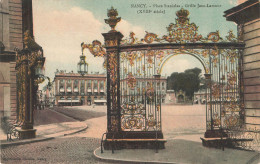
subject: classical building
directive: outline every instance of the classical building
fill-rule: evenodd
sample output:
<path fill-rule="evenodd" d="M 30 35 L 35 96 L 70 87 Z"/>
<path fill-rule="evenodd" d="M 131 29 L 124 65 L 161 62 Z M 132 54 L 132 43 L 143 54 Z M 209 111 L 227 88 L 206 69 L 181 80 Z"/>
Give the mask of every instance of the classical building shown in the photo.
<path fill-rule="evenodd" d="M 97 73 L 93 74 L 85 74 L 83 77 L 81 74 L 72 72 L 66 73 L 67 72 L 62 70 L 55 73 L 54 84 L 55 91 L 54 89 L 55 99 L 55 105 L 90 105 L 95 103 L 96 104 L 106 104 L 106 75 Z"/>
<path fill-rule="evenodd" d="M 1 117 L 4 116 L 11 118 L 12 120 L 16 119 L 16 71 L 15 69 L 16 61 L 14 48 L 16 47 L 22 50 L 23 46 L 23 41 L 22 37 L 23 29 L 22 16 L 23 18 L 22 11 L 22 1 L 0 0 L 0 25 L 1 23 L 0 30 L 0 113 Z"/>
<path fill-rule="evenodd" d="M 20 139 L 34 138 L 36 134 L 33 128 L 33 111 L 36 104 L 36 93 L 38 88 L 38 84 L 42 81 L 42 70 L 45 60 L 43 53 L 42 47 L 37 44 L 34 39 L 33 28 L 32 0 L 0 0 L 0 108 L 1 116 L 5 116 L 10 120 L 7 122 L 16 124 Z"/>
<path fill-rule="evenodd" d="M 0 0 L 0 117 L 4 116 L 8 117 L 12 120 L 15 120 L 17 115 L 17 97 L 16 72 L 15 68 L 16 64 L 16 59 L 15 48 L 21 50 L 24 48 L 23 37 L 24 31 L 28 30 L 31 36 L 33 36 L 32 13 L 32 4 L 31 0 L 23 1 L 25 0 Z"/>
<path fill-rule="evenodd" d="M 194 93 L 194 97 L 193 100 L 194 98 L 194 103 L 201 104 L 205 104 L 206 103 L 207 95 L 206 90 L 204 89 L 200 89 L 200 90 Z"/>
<path fill-rule="evenodd" d="M 158 95 L 160 95 L 161 101 L 163 103 L 165 103 L 166 94 L 167 78 L 165 77 L 160 77 L 156 79 L 154 77 L 136 78 L 131 78 L 134 76 L 130 75 L 130 77 L 128 74 L 128 77 L 120 80 L 120 82 L 123 100 L 124 102 L 124 98 L 128 99 L 129 93 L 135 91 L 137 93 L 135 97 L 137 98 L 139 102 L 143 102 L 144 100 L 145 93 L 142 92 L 146 89 L 144 88 L 148 88 L 152 87 L 153 89 L 153 91 L 151 92 L 155 91 L 155 88 L 157 88 L 157 91 L 155 93 Z M 147 92 L 146 95 L 148 94 Z M 141 94 L 142 93 L 144 94 Z"/>
<path fill-rule="evenodd" d="M 176 99 L 175 92 L 174 90 L 167 90 L 166 93 L 165 103 L 168 104 L 175 104 L 176 103 Z"/>

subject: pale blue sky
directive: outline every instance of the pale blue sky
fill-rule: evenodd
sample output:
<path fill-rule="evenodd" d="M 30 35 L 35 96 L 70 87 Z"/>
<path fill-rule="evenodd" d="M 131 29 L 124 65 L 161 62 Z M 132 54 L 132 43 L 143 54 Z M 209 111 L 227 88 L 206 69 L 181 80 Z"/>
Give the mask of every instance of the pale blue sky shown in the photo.
<path fill-rule="evenodd" d="M 109 31 L 110 29 L 108 25 L 104 23 L 104 19 L 107 18 L 107 10 L 112 6 L 118 10 L 119 15 L 122 19 L 116 29 L 120 30 L 126 38 L 131 31 L 135 32 L 137 37 L 143 37 L 146 31 L 155 33 L 161 36 L 167 34 L 166 27 L 171 23 L 175 23 L 176 12 L 182 8 L 189 10 L 190 14 L 190 21 L 199 26 L 198 33 L 205 37 L 209 33 L 219 30 L 221 37 L 226 36 L 228 31 L 233 30 L 236 34 L 236 25 L 232 22 L 227 22 L 223 16 L 225 11 L 237 5 L 237 0 L 33 0 L 34 33 L 36 41 L 43 47 L 46 59 L 45 68 L 45 74 L 53 79 L 55 70 L 58 69 L 66 69 L 68 73 L 71 70 L 76 71 L 76 66 L 82 51 L 80 47 L 81 42 L 91 43 L 93 40 L 97 39 L 103 42 L 103 38 L 101 34 Z M 165 66 L 162 74 L 170 75 L 174 71 L 179 72 L 189 68 L 197 67 L 202 68 L 201 64 L 193 57 L 189 55 L 172 57 Z M 94 71 L 105 72 L 102 68 L 102 59 L 93 57 L 88 51 L 85 51 L 90 72 Z M 131 4 L 145 4 L 151 7 L 152 10 L 157 9 L 165 10 L 165 14 L 137 14 L 137 9 L 131 8 Z M 166 8 L 152 8 L 154 4 L 161 5 L 177 5 L 180 7 Z M 211 4 L 212 5 L 221 5 L 221 7 L 205 7 L 197 8 L 198 4 L 203 5 Z M 192 3 L 195 7 L 189 7 Z"/>

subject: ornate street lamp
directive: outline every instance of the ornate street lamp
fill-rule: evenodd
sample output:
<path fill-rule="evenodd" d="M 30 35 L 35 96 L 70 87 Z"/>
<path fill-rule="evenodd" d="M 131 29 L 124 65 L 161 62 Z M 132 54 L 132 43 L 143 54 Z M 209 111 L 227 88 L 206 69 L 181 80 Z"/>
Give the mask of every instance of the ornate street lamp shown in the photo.
<path fill-rule="evenodd" d="M 44 58 L 42 57 L 38 59 L 37 64 L 35 67 L 35 80 L 36 84 L 40 84 L 41 83 L 45 80 L 45 75 L 44 77 L 45 72 L 44 63 Z"/>
<path fill-rule="evenodd" d="M 78 63 L 78 68 L 77 69 L 78 73 L 82 75 L 83 76 L 88 73 L 88 64 L 85 59 L 87 58 L 85 57 L 87 56 L 83 55 L 83 49 L 82 51 L 82 55 L 80 57 L 80 61 Z"/>
<path fill-rule="evenodd" d="M 45 57 L 43 56 L 43 52 L 42 47 L 39 46 L 30 35 L 29 31 L 24 32 L 24 49 L 20 50 L 16 48 L 16 55 L 17 89 L 17 123 L 21 129 L 18 129 L 19 137 L 21 139 L 27 139 L 36 137 L 36 129 L 33 128 L 34 119 L 33 116 L 33 110 L 35 109 L 37 101 L 37 96 L 38 84 L 44 81 L 44 68 L 43 66 L 45 61 Z"/>

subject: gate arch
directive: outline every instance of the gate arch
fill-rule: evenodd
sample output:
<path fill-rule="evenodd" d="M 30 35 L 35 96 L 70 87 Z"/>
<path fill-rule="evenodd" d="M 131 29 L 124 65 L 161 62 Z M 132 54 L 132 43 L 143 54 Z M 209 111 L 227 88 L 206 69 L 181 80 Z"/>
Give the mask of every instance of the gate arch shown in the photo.
<path fill-rule="evenodd" d="M 190 23 L 188 10 L 182 9 L 176 12 L 177 19 L 167 27 L 168 34 L 161 37 L 153 33 L 147 32 L 143 39 L 139 39 L 135 37 L 133 32 L 130 33 L 129 38 L 123 39 L 123 35 L 115 29 L 116 24 L 121 20 L 116 9 L 112 8 L 108 12 L 108 18 L 104 20 L 111 28 L 110 32 L 102 34 L 105 40 L 105 44 L 103 47 L 100 41 L 94 40 L 91 45 L 82 43 L 82 51 L 87 47 L 95 57 L 104 57 L 105 61 L 104 65 L 107 70 L 107 128 L 105 144 L 105 149 L 122 148 L 148 147 L 164 148 L 164 142 L 161 121 L 161 85 L 158 85 L 162 79 L 160 75 L 160 66 L 169 54 L 177 54 L 181 53 L 196 54 L 197 58 L 203 63 L 205 70 L 205 77 L 207 81 L 206 124 L 206 128 L 205 137 L 221 137 L 225 136 L 225 129 L 241 126 L 244 120 L 243 115 L 244 112 L 243 105 L 242 89 L 240 81 L 240 70 L 242 64 L 240 58 L 244 44 L 238 40 L 231 30 L 225 38 L 221 38 L 218 31 L 209 33 L 206 38 L 197 33 L 198 29 L 195 23 Z"/>
<path fill-rule="evenodd" d="M 204 72 L 207 73 L 208 73 L 209 68 L 206 68 L 206 64 L 204 60 L 200 58 L 200 57 L 190 53 L 185 52 L 187 53 L 178 53 L 167 56 L 162 62 L 159 67 L 159 71 L 158 71 L 161 76 L 161 73 L 164 66 L 167 62 L 168 60 L 175 56 L 180 55 L 190 55 L 196 58 L 202 65 L 204 69 Z"/>

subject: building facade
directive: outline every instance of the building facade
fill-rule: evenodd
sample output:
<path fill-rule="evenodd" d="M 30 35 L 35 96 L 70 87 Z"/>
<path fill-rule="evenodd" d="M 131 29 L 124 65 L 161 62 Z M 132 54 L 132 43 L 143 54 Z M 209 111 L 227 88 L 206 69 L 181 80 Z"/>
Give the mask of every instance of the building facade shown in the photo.
<path fill-rule="evenodd" d="M 138 99 L 138 102 L 144 102 L 144 95 L 147 95 L 148 93 L 145 94 L 144 91 L 148 88 L 152 87 L 153 88 L 152 92 L 155 94 L 156 94 L 160 95 L 161 101 L 161 103 L 165 103 L 166 95 L 167 78 L 165 77 L 160 77 L 156 79 L 154 77 L 136 78 L 129 78 L 121 79 L 120 82 L 122 101 L 129 101 L 130 98 L 129 97 L 131 92 L 135 92 L 138 93 L 134 96 Z"/>
<path fill-rule="evenodd" d="M 194 97 L 193 100 L 194 98 L 194 103 L 197 104 L 205 104 L 207 99 L 207 94 L 205 89 L 200 89 L 200 90 L 194 93 Z"/>
<path fill-rule="evenodd" d="M 167 90 L 166 92 L 166 96 L 165 103 L 168 104 L 175 104 L 176 103 L 176 99 L 175 92 L 174 90 Z"/>
<path fill-rule="evenodd" d="M 54 84 L 55 105 L 83 105 L 100 104 L 105 105 L 106 103 L 106 75 L 97 73 L 95 74 L 85 74 L 83 77 L 81 74 L 77 73 L 69 72 L 71 73 L 65 73 L 67 72 L 62 70 L 55 73 Z"/>
<path fill-rule="evenodd" d="M 38 87 L 38 85 L 41 81 L 40 74 L 41 76 L 41 70 L 44 64 L 45 60 L 43 53 L 42 47 L 37 44 L 34 39 L 33 26 L 32 0 L 0 0 L 0 112 L 2 117 L 7 117 L 8 122 L 16 124 L 19 135 L 19 139 L 23 139 L 34 138 L 36 134 L 36 129 L 33 129 L 33 111 L 36 104 L 36 94 Z"/>
<path fill-rule="evenodd" d="M 27 23 L 25 19 L 25 13 L 30 14 L 24 10 L 29 10 L 28 5 L 21 0 L 0 0 L 0 110 L 1 116 L 9 117 L 11 120 L 15 120 L 17 115 L 16 106 L 17 108 L 17 101 L 16 94 L 17 96 L 16 75 L 15 65 L 16 66 L 15 48 L 23 49 L 23 34 L 26 27 L 25 27 Z"/>

